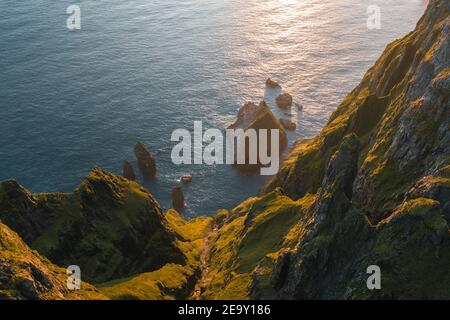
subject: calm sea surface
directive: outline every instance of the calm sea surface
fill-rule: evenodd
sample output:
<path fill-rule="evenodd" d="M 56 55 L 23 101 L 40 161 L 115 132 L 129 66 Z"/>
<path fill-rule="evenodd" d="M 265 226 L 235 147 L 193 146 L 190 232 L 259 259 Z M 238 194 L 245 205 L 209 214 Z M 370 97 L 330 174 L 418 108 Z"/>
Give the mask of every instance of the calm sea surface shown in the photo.
<path fill-rule="evenodd" d="M 220 208 L 231 208 L 247 197 L 255 195 L 264 181 L 261 176 L 244 177 L 227 165 L 211 166 L 202 165 L 178 166 L 172 165 L 170 136 L 174 129 L 181 128 L 192 130 L 194 121 L 202 119 L 204 128 L 224 128 L 233 120 L 240 106 L 246 101 L 259 101 L 265 96 L 275 113 L 273 93 L 263 91 L 266 77 L 273 77 L 304 106 L 304 112 L 291 114 L 299 129 L 290 135 L 290 142 L 316 134 L 342 99 L 359 81 L 388 43 L 412 30 L 425 8 L 425 0 L 194 0 L 82 0 L 78 1 L 60 0 L 0 0 L 0 179 L 14 178 L 33 192 L 72 191 L 94 165 L 119 174 L 123 159 L 133 160 L 133 145 L 138 139 L 145 142 L 157 160 L 158 176 L 156 181 L 145 185 L 157 198 L 165 209 L 170 207 L 170 191 L 182 174 L 193 174 L 193 183 L 184 187 L 188 206 L 184 213 L 189 217 L 213 213 Z M 82 28 L 78 32 L 66 29 L 66 8 L 72 4 L 79 4 L 81 8 Z M 373 4 L 381 6 L 382 30 L 368 30 L 366 26 L 366 8 Z"/>

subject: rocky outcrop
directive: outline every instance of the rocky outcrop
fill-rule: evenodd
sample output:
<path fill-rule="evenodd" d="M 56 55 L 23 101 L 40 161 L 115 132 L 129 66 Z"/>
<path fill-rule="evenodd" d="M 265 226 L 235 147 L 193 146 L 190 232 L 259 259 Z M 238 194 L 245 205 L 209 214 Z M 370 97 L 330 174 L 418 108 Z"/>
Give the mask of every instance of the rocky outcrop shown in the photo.
<path fill-rule="evenodd" d="M 292 106 L 293 100 L 292 96 L 288 93 L 282 93 L 276 98 L 276 102 L 277 106 L 284 109 L 288 108 Z"/>
<path fill-rule="evenodd" d="M 143 175 L 145 180 L 150 180 L 154 178 L 156 174 L 156 163 L 154 159 L 148 150 L 143 142 L 138 142 L 134 147 L 134 152 L 140 169 Z"/>
<path fill-rule="evenodd" d="M 277 88 L 281 88 L 281 87 L 278 83 L 274 81 L 270 78 L 269 77 L 266 81 L 266 87 L 273 89 Z"/>
<path fill-rule="evenodd" d="M 158 203 L 146 190 L 136 183 L 121 177 L 110 174 L 96 167 L 72 194 L 63 194 L 57 193 L 33 195 L 13 181 L 7 181 L 0 184 L 0 219 L 22 237 L 28 245 L 47 257 L 54 263 L 62 266 L 79 265 L 87 281 L 98 283 L 146 271 L 152 271 L 170 262 L 183 263 L 185 258 L 175 244 L 176 236 L 165 227 L 164 216 Z"/>
<path fill-rule="evenodd" d="M 180 187 L 174 187 L 172 190 L 171 195 L 173 208 L 178 211 L 180 211 L 185 208 L 185 200 L 182 188 Z"/>
<path fill-rule="evenodd" d="M 136 179 L 136 177 L 132 166 L 131 163 L 126 160 L 124 160 L 123 163 L 123 177 L 124 177 L 129 180 L 135 181 Z"/>

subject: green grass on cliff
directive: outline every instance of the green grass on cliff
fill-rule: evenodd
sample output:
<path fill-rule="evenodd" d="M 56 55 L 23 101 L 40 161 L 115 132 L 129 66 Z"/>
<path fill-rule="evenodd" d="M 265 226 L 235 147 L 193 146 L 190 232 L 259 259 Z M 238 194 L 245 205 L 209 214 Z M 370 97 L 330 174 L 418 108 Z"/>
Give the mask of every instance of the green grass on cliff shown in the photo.
<path fill-rule="evenodd" d="M 163 300 L 184 299 L 191 295 L 194 286 L 201 272 L 200 267 L 200 256 L 205 246 L 205 238 L 211 229 L 212 218 L 208 217 L 201 217 L 190 220 L 185 220 L 180 214 L 173 210 L 169 210 L 164 214 L 166 226 L 175 232 L 178 238 L 176 242 L 177 246 L 184 254 L 187 258 L 186 264 L 167 264 L 155 271 L 144 273 L 131 277 L 100 284 L 100 291 L 112 299 L 147 300 Z"/>
<path fill-rule="evenodd" d="M 202 297 L 206 299 L 249 299 L 253 272 L 267 266 L 266 260 L 273 261 L 277 256 L 280 250 L 285 250 L 292 247 L 297 243 L 298 237 L 305 228 L 308 220 L 306 213 L 314 198 L 313 196 L 309 195 L 297 201 L 294 201 L 283 195 L 277 190 L 261 197 L 249 199 L 234 209 L 231 215 L 235 217 L 219 229 L 211 241 L 212 247 L 209 257 L 209 269 L 208 280 Z"/>
<path fill-rule="evenodd" d="M 188 295 L 189 287 L 192 283 L 194 274 L 194 270 L 186 266 L 175 264 L 168 264 L 160 269 L 152 272 L 137 275 L 137 276 L 105 283 L 99 286 L 101 292 L 111 299 L 124 300 L 168 300 L 181 299 Z"/>
<path fill-rule="evenodd" d="M 6 299 L 11 300 L 33 299 L 56 300 L 103 300 L 107 298 L 94 287 L 88 283 L 82 282 L 80 290 L 72 291 L 68 290 L 66 284 L 67 277 L 66 270 L 53 264 L 47 259 L 28 247 L 18 235 L 6 226 L 0 223 L 0 300 Z"/>

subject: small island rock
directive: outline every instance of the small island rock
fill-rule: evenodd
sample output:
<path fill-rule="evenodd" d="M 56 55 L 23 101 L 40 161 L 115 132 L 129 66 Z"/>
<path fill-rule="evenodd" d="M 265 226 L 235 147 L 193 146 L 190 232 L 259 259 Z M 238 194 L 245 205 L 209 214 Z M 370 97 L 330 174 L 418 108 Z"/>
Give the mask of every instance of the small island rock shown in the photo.
<path fill-rule="evenodd" d="M 172 190 L 171 196 L 172 198 L 172 204 L 174 209 L 178 211 L 182 210 L 185 206 L 185 201 L 183 192 L 181 187 L 174 187 Z"/>
<path fill-rule="evenodd" d="M 153 158 L 143 142 L 138 142 L 134 147 L 134 151 L 136 158 L 137 158 L 139 167 L 143 175 L 146 180 L 152 179 L 155 177 L 156 173 L 156 164 L 154 158 Z"/>

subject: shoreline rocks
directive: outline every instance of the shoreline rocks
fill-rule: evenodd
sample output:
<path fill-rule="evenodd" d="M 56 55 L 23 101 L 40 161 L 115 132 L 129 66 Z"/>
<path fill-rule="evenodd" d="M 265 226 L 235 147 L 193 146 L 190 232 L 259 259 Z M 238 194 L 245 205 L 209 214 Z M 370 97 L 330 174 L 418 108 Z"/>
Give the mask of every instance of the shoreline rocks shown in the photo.
<path fill-rule="evenodd" d="M 136 158 L 137 158 L 139 167 L 143 175 L 145 180 L 150 180 L 154 178 L 156 174 L 156 163 L 154 159 L 148 150 L 143 142 L 137 142 L 135 146 L 134 147 L 134 151 Z"/>
<path fill-rule="evenodd" d="M 126 160 L 124 160 L 123 163 L 123 177 L 129 180 L 135 181 L 136 180 L 136 176 L 135 175 L 134 170 L 130 162 Z"/>
<path fill-rule="evenodd" d="M 282 109 L 288 108 L 292 106 L 293 100 L 292 96 L 288 93 L 281 93 L 276 99 L 276 103 L 279 108 L 284 108 Z"/>

